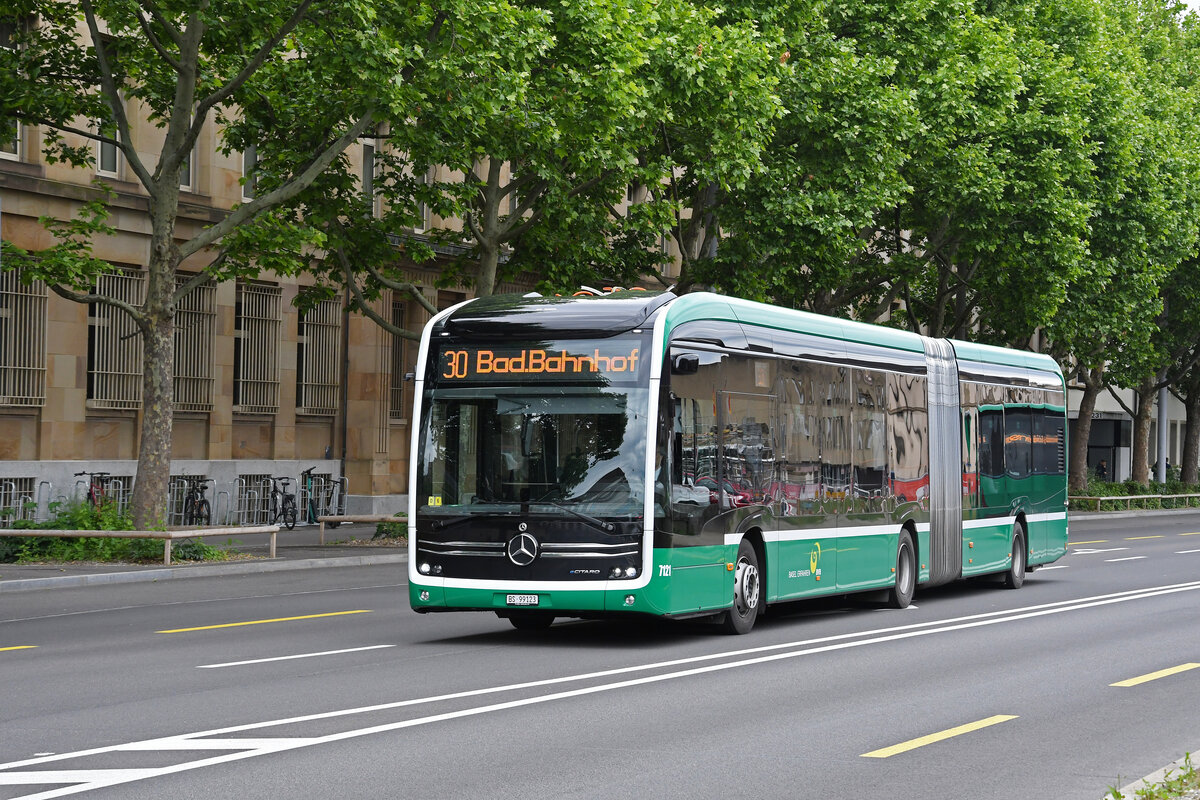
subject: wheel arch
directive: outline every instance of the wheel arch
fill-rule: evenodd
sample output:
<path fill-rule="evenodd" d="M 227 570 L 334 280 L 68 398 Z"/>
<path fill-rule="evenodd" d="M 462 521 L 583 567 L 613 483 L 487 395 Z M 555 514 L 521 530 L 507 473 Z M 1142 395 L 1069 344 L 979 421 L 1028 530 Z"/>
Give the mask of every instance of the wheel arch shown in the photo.
<path fill-rule="evenodd" d="M 767 564 L 767 555 L 764 536 L 762 530 L 758 527 L 751 527 L 743 533 L 742 538 L 750 543 L 754 549 L 758 561 L 761 598 L 760 614 L 764 613 L 768 604 L 769 593 L 771 586 Z"/>

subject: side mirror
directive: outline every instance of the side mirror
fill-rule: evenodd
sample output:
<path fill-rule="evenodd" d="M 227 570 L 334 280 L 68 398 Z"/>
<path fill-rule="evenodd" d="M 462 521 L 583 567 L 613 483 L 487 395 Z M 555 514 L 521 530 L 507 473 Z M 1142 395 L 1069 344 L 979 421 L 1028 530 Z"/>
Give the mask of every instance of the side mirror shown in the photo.
<path fill-rule="evenodd" d="M 684 375 L 697 374 L 700 363 L 699 356 L 692 354 L 679 354 L 674 357 L 672 363 L 672 374 Z"/>

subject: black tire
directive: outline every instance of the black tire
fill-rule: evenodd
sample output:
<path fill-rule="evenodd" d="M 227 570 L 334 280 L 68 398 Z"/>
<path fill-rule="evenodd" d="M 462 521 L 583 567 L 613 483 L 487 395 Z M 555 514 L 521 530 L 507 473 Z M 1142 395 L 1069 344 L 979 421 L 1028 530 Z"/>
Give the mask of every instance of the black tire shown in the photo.
<path fill-rule="evenodd" d="M 519 612 L 510 612 L 507 617 L 511 625 L 519 631 L 539 631 L 548 629 L 554 621 L 555 617 L 547 612 L 531 611 L 523 611 Z"/>
<path fill-rule="evenodd" d="M 742 539 L 738 551 L 734 574 L 734 591 L 733 604 L 730 609 L 723 614 L 722 627 L 726 633 L 736 635 L 747 634 L 752 630 L 760 610 L 762 598 L 762 583 L 757 554 L 752 544 L 747 539 Z"/>
<path fill-rule="evenodd" d="M 284 524 L 288 530 L 294 529 L 297 521 L 297 510 L 294 501 L 289 502 L 285 499 L 282 514 L 282 518 Z"/>
<path fill-rule="evenodd" d="M 1014 529 L 1012 549 L 1009 569 L 1003 574 L 1003 586 L 1007 589 L 1019 589 L 1023 584 L 1026 576 L 1027 564 L 1027 555 L 1025 543 L 1025 531 L 1022 523 L 1017 522 Z"/>
<path fill-rule="evenodd" d="M 211 509 L 208 499 L 201 499 L 195 504 L 194 517 L 194 524 L 201 526 L 206 526 L 211 524 Z"/>
<path fill-rule="evenodd" d="M 915 592 L 917 577 L 916 554 L 911 535 L 908 530 L 902 530 L 898 542 L 896 564 L 896 578 L 895 585 L 888 591 L 887 606 L 894 609 L 903 609 L 909 606 Z"/>

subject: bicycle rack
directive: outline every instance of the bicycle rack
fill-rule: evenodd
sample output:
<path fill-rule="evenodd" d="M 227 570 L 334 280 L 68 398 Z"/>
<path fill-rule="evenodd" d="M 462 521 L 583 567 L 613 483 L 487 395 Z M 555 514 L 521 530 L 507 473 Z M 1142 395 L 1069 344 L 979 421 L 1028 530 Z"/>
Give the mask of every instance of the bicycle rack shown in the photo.
<path fill-rule="evenodd" d="M 4 481 L 0 483 L 0 519 L 8 520 L 9 524 L 13 520 L 20 519 L 20 510 L 17 504 L 17 487 L 15 482 L 11 481 Z M 4 501 L 11 499 L 11 504 Z"/>
<path fill-rule="evenodd" d="M 230 525 L 233 517 L 232 496 L 228 491 L 217 491 L 215 479 L 213 489 L 214 493 L 213 500 L 213 519 L 215 525 L 217 520 L 222 520 L 221 525 Z M 222 498 L 224 498 L 224 507 L 225 513 L 222 517 Z"/>
<path fill-rule="evenodd" d="M 37 486 L 35 502 L 36 502 L 35 521 L 43 521 L 49 517 L 49 507 L 51 500 L 53 489 L 52 483 L 43 479 Z M 44 486 L 46 488 L 45 499 L 43 503 L 43 497 L 42 490 Z"/>

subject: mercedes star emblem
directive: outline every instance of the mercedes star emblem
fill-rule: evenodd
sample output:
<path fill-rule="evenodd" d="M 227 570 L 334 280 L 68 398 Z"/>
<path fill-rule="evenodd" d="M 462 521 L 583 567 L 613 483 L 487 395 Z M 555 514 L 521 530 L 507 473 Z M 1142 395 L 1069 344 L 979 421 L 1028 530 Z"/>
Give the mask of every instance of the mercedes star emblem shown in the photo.
<path fill-rule="evenodd" d="M 521 533 L 509 540 L 506 549 L 507 555 L 510 561 L 520 567 L 530 566 L 537 557 L 539 552 L 539 541 L 530 533 Z"/>

